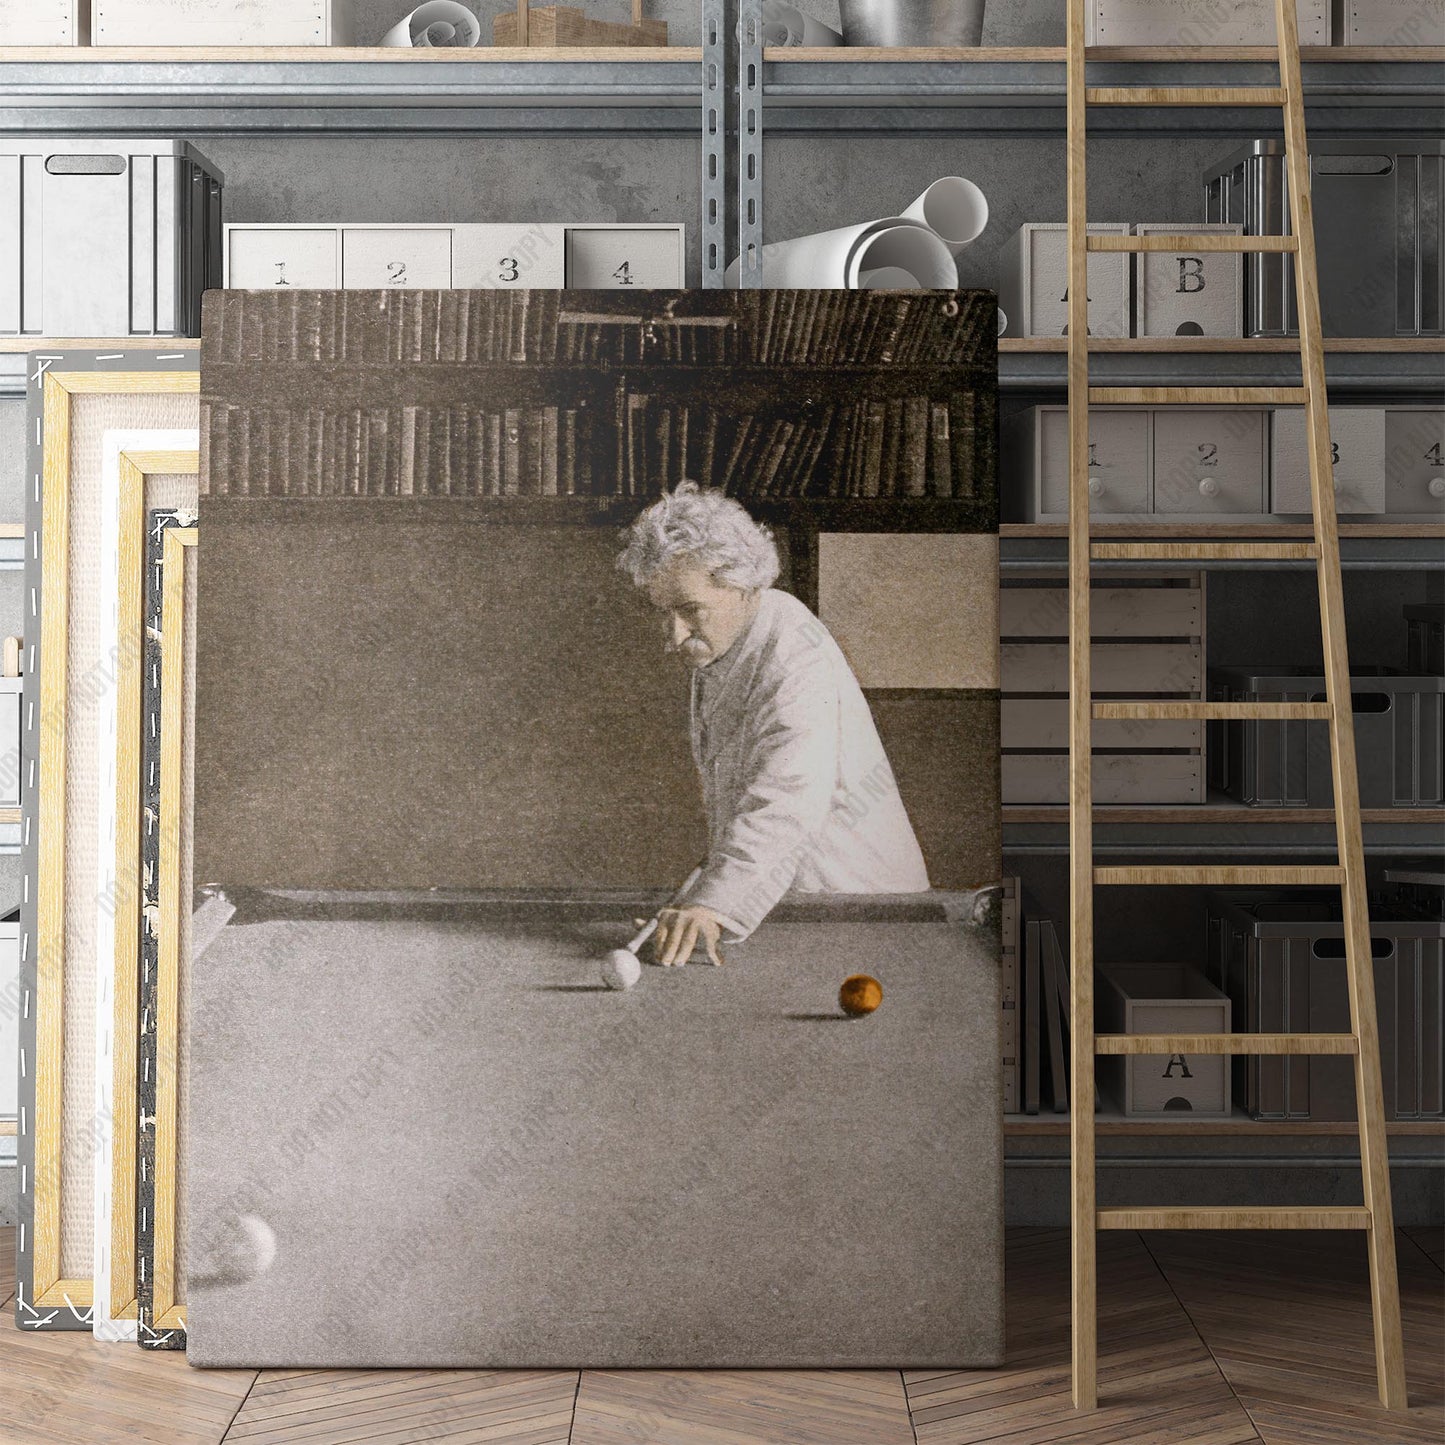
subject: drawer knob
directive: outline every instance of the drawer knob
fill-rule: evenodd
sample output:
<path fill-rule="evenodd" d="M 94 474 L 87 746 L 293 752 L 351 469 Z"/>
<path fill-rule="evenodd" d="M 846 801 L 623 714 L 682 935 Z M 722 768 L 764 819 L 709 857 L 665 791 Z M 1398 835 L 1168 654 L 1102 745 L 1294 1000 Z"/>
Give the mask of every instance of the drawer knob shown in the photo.
<path fill-rule="evenodd" d="M 1088 481 L 1088 490 L 1090 495 L 1094 497 L 1101 496 L 1105 490 L 1105 486 L 1102 478 L 1097 475 L 1090 474 Z"/>
<path fill-rule="evenodd" d="M 1215 478 L 1207 476 L 1200 478 L 1198 486 L 1200 494 L 1207 497 L 1213 497 L 1219 492 L 1218 484 Z"/>
<path fill-rule="evenodd" d="M 1445 477 L 1437 477 L 1431 479 L 1428 484 L 1428 491 L 1433 498 L 1438 498 L 1445 497 Z"/>

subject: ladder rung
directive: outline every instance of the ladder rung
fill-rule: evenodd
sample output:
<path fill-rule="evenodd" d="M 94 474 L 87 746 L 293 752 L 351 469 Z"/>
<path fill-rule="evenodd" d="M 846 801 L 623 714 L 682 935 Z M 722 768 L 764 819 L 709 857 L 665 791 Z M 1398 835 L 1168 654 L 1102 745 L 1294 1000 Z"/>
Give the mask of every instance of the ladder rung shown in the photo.
<path fill-rule="evenodd" d="M 1179 1208 L 1109 1208 L 1096 1211 L 1096 1228 L 1136 1230 L 1161 1229 L 1370 1229 L 1370 1211 L 1360 1207 L 1303 1206 L 1281 1206 L 1254 1208 L 1219 1206 L 1196 1206 Z"/>
<path fill-rule="evenodd" d="M 1122 235 L 1112 234 L 1086 235 L 1086 250 L 1092 252 L 1170 252 L 1185 251 L 1208 252 L 1295 252 L 1298 244 L 1295 236 L 1206 234 L 1181 232 L 1168 234 Z"/>
<path fill-rule="evenodd" d="M 1252 541 L 1096 541 L 1091 544 L 1091 558 L 1099 560 L 1139 558 L 1149 560 L 1280 560 L 1319 559 L 1319 544 L 1311 541 L 1256 542 Z"/>
<path fill-rule="evenodd" d="M 1181 700 L 1177 701 L 1142 701 L 1095 701 L 1092 712 L 1093 718 L 1153 719 L 1329 719 L 1332 706 L 1327 702 Z"/>
<path fill-rule="evenodd" d="M 1358 1040 L 1354 1034 L 1299 1033 L 1269 1034 L 1218 1033 L 1214 1034 L 1104 1034 L 1095 1036 L 1095 1052 L 1100 1055 L 1173 1054 L 1228 1055 L 1353 1055 L 1358 1052 Z"/>
<path fill-rule="evenodd" d="M 1147 405 L 1210 405 L 1221 406 L 1244 405 L 1302 405 L 1308 402 L 1309 393 L 1306 387 L 1132 387 L 1092 386 L 1087 389 L 1090 404 Z"/>
<path fill-rule="evenodd" d="M 1189 884 L 1240 885 L 1336 885 L 1344 882 L 1344 868 L 1336 865 L 1167 865 L 1096 867 L 1093 871 L 1095 884 L 1116 886 Z"/>
<path fill-rule="evenodd" d="M 1263 106 L 1282 107 L 1286 101 L 1283 87 L 1256 86 L 1236 87 L 1142 87 L 1086 87 L 1086 103 L 1100 105 Z"/>

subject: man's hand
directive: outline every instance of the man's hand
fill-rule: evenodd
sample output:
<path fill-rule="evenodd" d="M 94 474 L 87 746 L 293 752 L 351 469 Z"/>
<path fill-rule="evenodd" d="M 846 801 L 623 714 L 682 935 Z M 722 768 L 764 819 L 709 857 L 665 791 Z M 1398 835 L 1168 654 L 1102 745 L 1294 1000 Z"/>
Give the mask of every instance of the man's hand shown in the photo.
<path fill-rule="evenodd" d="M 699 905 L 679 908 L 665 908 L 658 913 L 658 926 L 652 942 L 654 960 L 665 967 L 686 964 L 699 940 L 703 943 L 707 957 L 713 965 L 722 965 L 724 961 L 719 945 L 723 926 L 722 919 L 710 909 Z"/>

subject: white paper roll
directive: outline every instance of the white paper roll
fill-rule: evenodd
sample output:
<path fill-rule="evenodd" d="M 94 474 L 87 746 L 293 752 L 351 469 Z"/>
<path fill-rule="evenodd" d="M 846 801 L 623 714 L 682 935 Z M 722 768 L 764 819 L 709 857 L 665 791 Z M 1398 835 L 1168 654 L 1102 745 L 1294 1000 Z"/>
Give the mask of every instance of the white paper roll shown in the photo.
<path fill-rule="evenodd" d="M 782 47 L 818 47 L 839 46 L 844 43 L 841 33 L 821 23 L 783 0 L 762 0 L 762 28 L 764 45 Z"/>
<path fill-rule="evenodd" d="M 451 0 L 431 0 L 410 13 L 386 34 L 381 43 L 385 46 L 424 48 L 467 48 L 477 46 L 481 36 L 481 26 L 476 16 L 464 6 Z"/>
<path fill-rule="evenodd" d="M 1007 329 L 1008 319 L 1006 314 L 1001 308 L 997 308 L 997 335 L 1003 335 Z"/>
<path fill-rule="evenodd" d="M 899 267 L 884 266 L 876 269 L 860 271 L 859 289 L 919 289 L 919 283 L 916 277 Z"/>
<path fill-rule="evenodd" d="M 902 213 L 904 217 L 922 222 L 937 234 L 955 255 L 979 236 L 987 226 L 989 207 L 983 192 L 974 182 L 958 176 L 947 176 L 936 180 Z"/>
<path fill-rule="evenodd" d="M 763 285 L 770 289 L 861 289 L 863 273 L 895 268 L 907 273 L 919 288 L 956 289 L 957 267 L 946 245 L 922 223 L 901 218 L 886 218 L 763 246 Z M 728 266 L 724 280 L 731 286 L 738 285 L 739 263 L 736 259 Z"/>

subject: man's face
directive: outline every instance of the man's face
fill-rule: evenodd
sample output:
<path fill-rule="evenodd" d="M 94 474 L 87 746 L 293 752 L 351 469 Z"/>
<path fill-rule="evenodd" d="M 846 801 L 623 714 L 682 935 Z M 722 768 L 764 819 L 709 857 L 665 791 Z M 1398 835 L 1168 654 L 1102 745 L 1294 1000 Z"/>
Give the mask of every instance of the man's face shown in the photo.
<path fill-rule="evenodd" d="M 663 620 L 668 651 L 677 651 L 691 668 L 703 667 L 724 655 L 742 633 L 754 614 L 757 594 L 714 582 L 709 573 L 695 563 L 682 561 L 663 569 L 646 584 L 646 593 Z"/>

